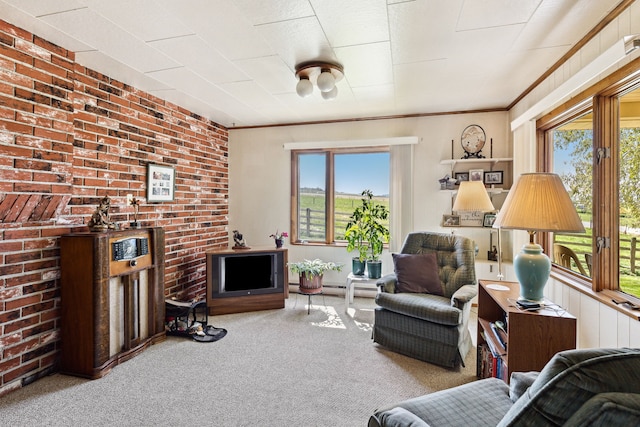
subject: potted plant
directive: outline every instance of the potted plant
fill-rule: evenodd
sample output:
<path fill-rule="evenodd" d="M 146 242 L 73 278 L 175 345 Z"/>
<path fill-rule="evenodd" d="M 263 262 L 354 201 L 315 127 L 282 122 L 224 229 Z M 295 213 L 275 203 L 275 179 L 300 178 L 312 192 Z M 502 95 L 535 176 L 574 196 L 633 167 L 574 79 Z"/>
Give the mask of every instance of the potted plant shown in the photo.
<path fill-rule="evenodd" d="M 288 237 L 288 233 L 286 232 L 281 232 L 281 233 L 277 230 L 275 234 L 270 234 L 272 235 L 268 236 L 274 238 L 276 248 L 280 248 L 283 246 L 284 242 L 284 238 Z"/>
<path fill-rule="evenodd" d="M 322 290 L 323 281 L 323 276 L 326 271 L 334 270 L 335 271 L 341 271 L 343 265 L 332 262 L 325 262 L 319 259 L 309 260 L 305 259 L 304 261 L 291 263 L 288 264 L 292 272 L 299 274 L 299 283 L 301 292 L 309 294 L 320 293 Z"/>
<path fill-rule="evenodd" d="M 365 273 L 367 253 L 368 247 L 364 230 L 364 224 L 363 220 L 364 214 L 362 207 L 357 207 L 353 212 L 346 226 L 345 237 L 348 243 L 346 248 L 348 252 L 357 251 L 358 256 L 352 258 L 352 272 L 354 275 L 361 276 Z"/>
<path fill-rule="evenodd" d="M 389 212 L 387 207 L 374 201 L 373 194 L 369 189 L 362 192 L 361 206 L 356 208 L 350 218 L 345 236 L 348 242 L 347 250 L 352 250 L 357 249 L 359 254 L 359 259 L 366 258 L 367 271 L 369 278 L 376 279 L 381 277 L 381 265 L 380 256 L 383 250 L 384 243 L 388 242 L 390 234 L 389 229 L 385 223 L 388 218 Z"/>

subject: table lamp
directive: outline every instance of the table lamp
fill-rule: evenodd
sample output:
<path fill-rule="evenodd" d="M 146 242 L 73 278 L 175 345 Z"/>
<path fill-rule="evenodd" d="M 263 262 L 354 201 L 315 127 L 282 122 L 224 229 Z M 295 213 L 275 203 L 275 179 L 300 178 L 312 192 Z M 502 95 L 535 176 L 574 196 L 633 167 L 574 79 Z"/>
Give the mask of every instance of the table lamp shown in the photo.
<path fill-rule="evenodd" d="M 495 209 L 484 185 L 482 181 L 461 181 L 452 209 L 453 212 L 464 211 L 482 211 L 480 212 L 492 211 Z"/>
<path fill-rule="evenodd" d="M 527 173 L 521 175 L 511 189 L 493 225 L 494 228 L 527 230 L 530 238 L 529 244 L 524 245 L 521 252 L 516 255 L 513 262 L 515 273 L 520 285 L 520 299 L 540 303 L 543 299 L 543 291 L 551 271 L 551 261 L 543 252 L 542 247 L 534 242 L 535 232 L 554 232 L 583 233 L 585 229 L 575 207 L 560 178 L 557 174 L 549 173 Z"/>

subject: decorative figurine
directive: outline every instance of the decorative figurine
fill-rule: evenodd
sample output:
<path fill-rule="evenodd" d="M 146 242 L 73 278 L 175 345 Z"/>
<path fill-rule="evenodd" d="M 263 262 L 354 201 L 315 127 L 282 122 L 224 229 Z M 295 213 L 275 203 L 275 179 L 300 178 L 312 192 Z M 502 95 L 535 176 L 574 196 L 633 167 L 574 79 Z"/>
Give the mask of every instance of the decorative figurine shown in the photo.
<path fill-rule="evenodd" d="M 440 188 L 441 190 L 445 190 L 447 188 L 447 184 L 450 178 L 449 175 L 445 175 L 444 177 L 438 180 L 440 184 Z"/>
<path fill-rule="evenodd" d="M 109 213 L 111 200 L 107 195 L 101 199 L 99 206 L 96 209 L 88 223 L 88 227 L 93 231 L 105 231 L 109 229 L 116 229 L 116 224 L 109 220 Z"/>
<path fill-rule="evenodd" d="M 241 233 L 237 230 L 233 230 L 233 234 L 235 245 L 234 243 L 233 249 L 250 249 L 246 244 L 246 242 Z"/>
<path fill-rule="evenodd" d="M 140 224 L 138 221 L 139 208 L 140 204 L 140 200 L 134 197 L 130 200 L 130 205 L 133 206 L 134 210 L 134 221 L 130 223 L 130 227 L 135 229 L 140 228 Z"/>
<path fill-rule="evenodd" d="M 488 251 L 487 256 L 488 260 L 491 261 L 496 261 L 498 260 L 497 257 L 498 252 L 496 247 L 495 244 L 492 248 L 492 251 Z"/>

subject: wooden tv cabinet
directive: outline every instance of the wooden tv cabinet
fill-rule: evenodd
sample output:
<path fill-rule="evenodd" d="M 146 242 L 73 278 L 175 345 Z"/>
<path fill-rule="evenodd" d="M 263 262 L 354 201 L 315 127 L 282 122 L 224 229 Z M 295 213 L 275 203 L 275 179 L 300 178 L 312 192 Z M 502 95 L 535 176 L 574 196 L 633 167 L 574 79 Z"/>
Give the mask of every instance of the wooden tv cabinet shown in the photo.
<path fill-rule="evenodd" d="M 484 377 L 481 368 L 481 347 L 489 344 L 499 349 L 499 357 L 502 368 L 500 377 L 508 383 L 512 372 L 540 371 L 556 352 L 576 348 L 576 318 L 568 312 L 545 299 L 545 308 L 537 311 L 524 311 L 518 308 L 515 303 L 520 293 L 519 284 L 514 282 L 480 280 L 478 294 L 478 317 L 477 333 L 478 355 L 478 377 Z M 507 333 L 505 338 L 506 348 L 502 347 L 491 328 L 491 322 L 502 321 L 506 324 Z M 499 290 L 504 286 L 506 290 Z"/>
<path fill-rule="evenodd" d="M 285 304 L 285 298 L 288 298 L 288 250 L 284 248 L 262 247 L 253 247 L 248 249 L 219 249 L 206 252 L 207 274 L 207 295 L 206 299 L 209 315 L 215 315 L 284 308 Z M 278 286 L 266 293 L 247 291 L 244 295 L 230 296 L 215 295 L 212 273 L 214 264 L 222 257 L 239 257 L 257 255 L 279 254 L 281 274 L 277 277 Z M 251 271 L 247 271 L 247 279 L 251 279 Z"/>

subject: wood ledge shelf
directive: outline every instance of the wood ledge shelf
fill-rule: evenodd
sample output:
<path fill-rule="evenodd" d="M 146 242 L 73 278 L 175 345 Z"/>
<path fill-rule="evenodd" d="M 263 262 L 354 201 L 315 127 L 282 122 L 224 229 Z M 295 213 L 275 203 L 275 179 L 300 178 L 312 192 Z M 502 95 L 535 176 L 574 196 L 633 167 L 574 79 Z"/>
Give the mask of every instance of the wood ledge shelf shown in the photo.
<path fill-rule="evenodd" d="M 445 165 L 450 165 L 454 168 L 457 163 L 491 163 L 495 164 L 501 162 L 508 162 L 513 160 L 513 158 L 484 158 L 478 159 L 475 158 L 471 159 L 449 159 L 441 160 L 440 164 Z"/>
<path fill-rule="evenodd" d="M 580 279 L 564 274 L 559 273 L 552 268 L 551 278 L 571 288 L 576 290 L 585 295 L 619 312 L 628 316 L 637 321 L 640 321 L 640 310 L 633 310 L 621 304 L 616 304 L 611 300 L 625 300 L 640 306 L 640 301 L 637 301 L 629 295 L 624 293 L 611 290 L 604 290 L 596 292 L 590 288 L 590 283 Z"/>

